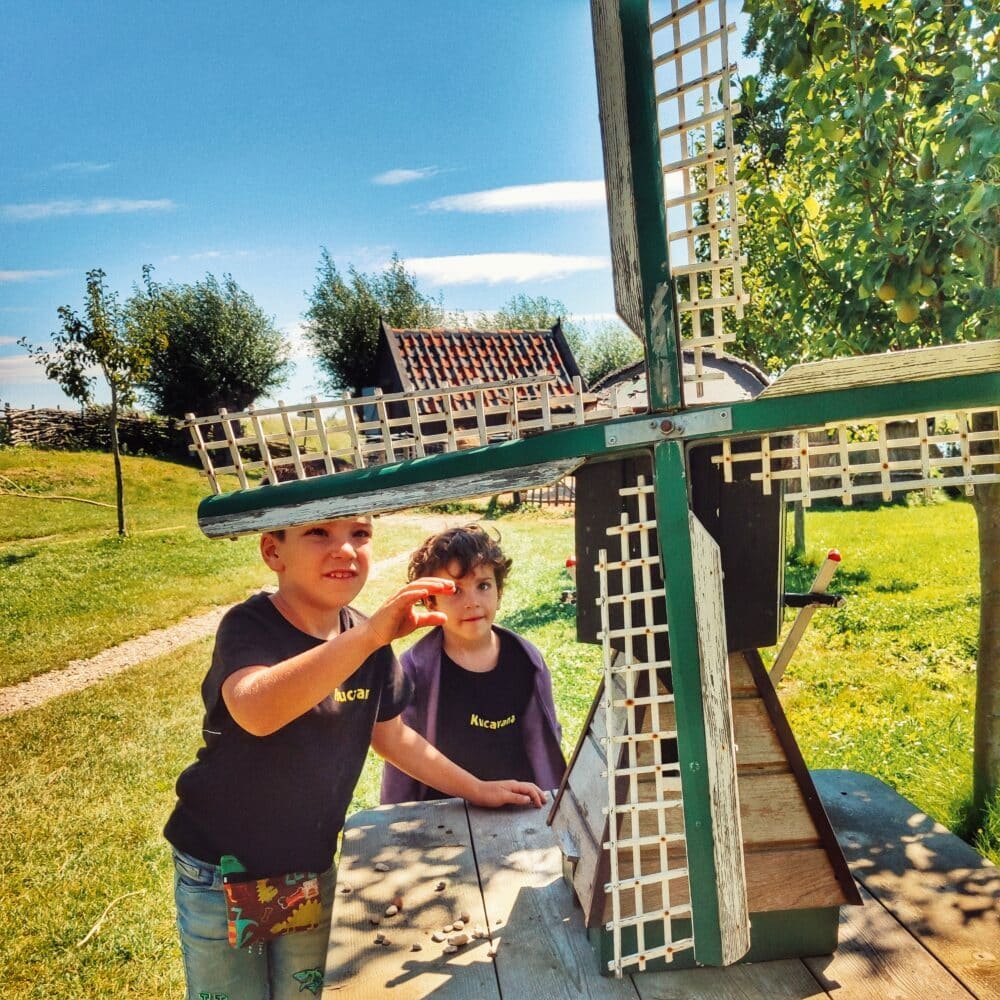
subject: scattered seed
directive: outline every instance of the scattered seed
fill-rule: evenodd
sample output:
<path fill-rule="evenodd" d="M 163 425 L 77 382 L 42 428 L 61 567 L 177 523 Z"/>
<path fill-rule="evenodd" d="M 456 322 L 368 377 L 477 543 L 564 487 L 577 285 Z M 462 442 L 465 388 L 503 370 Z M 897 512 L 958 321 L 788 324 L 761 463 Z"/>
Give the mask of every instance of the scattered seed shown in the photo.
<path fill-rule="evenodd" d="M 385 917 L 390 917 L 394 916 L 399 912 L 398 907 L 394 905 L 391 905 L 386 908 L 385 913 Z"/>
<path fill-rule="evenodd" d="M 492 958 L 496 956 L 497 952 L 497 946 L 495 946 L 490 948 L 487 952 L 487 957 Z"/>
<path fill-rule="evenodd" d="M 443 953 L 450 954 L 455 953 L 459 950 L 455 945 L 447 944 L 443 949 Z"/>
<path fill-rule="evenodd" d="M 352 887 L 345 885 L 340 888 L 340 892 L 343 894 L 350 894 L 352 891 Z"/>
<path fill-rule="evenodd" d="M 369 918 L 371 924 L 378 926 L 381 922 L 381 916 L 376 914 L 372 914 Z"/>
<path fill-rule="evenodd" d="M 469 935 L 463 932 L 464 933 L 455 934 L 448 938 L 448 943 L 460 947 L 469 943 L 470 939 Z"/>
<path fill-rule="evenodd" d="M 502 924 L 502 918 L 497 918 L 495 921 L 495 925 L 498 926 Z"/>
<path fill-rule="evenodd" d="M 411 952 L 418 952 L 422 950 L 422 946 L 419 942 L 414 942 L 411 946 Z"/>
<path fill-rule="evenodd" d="M 486 938 L 487 934 L 486 929 L 481 926 L 477 926 L 473 931 L 473 938 L 478 939 Z"/>
<path fill-rule="evenodd" d="M 471 919 L 471 918 L 468 912 L 463 912 L 461 915 L 461 919 L 464 923 L 468 923 Z"/>
<path fill-rule="evenodd" d="M 380 932 L 375 937 L 375 943 L 380 945 L 384 943 L 386 939 L 384 934 Z"/>
<path fill-rule="evenodd" d="M 454 928 L 453 924 L 449 924 L 443 927 L 443 931 L 447 934 L 453 932 Z"/>
<path fill-rule="evenodd" d="M 431 936 L 432 940 L 439 943 L 445 941 L 445 936 L 443 933 L 435 931 Z"/>
<path fill-rule="evenodd" d="M 434 890 L 439 892 L 444 890 L 447 884 L 443 881 L 439 881 Z"/>
<path fill-rule="evenodd" d="M 390 941 L 388 937 L 384 937 L 382 942 L 381 942 L 383 946 L 387 947 L 390 945 Z"/>
<path fill-rule="evenodd" d="M 445 832 L 448 836 L 449 835 L 453 834 L 453 830 L 449 828 L 445 830 Z"/>
<path fill-rule="evenodd" d="M 403 900 L 402 896 L 395 896 L 391 901 L 391 905 L 397 906 L 397 910 L 403 910 Z"/>
<path fill-rule="evenodd" d="M 378 862 L 373 865 L 375 871 L 383 872 L 387 872 L 390 870 L 390 866 L 384 862 Z"/>
<path fill-rule="evenodd" d="M 454 930 L 459 931 L 463 930 L 465 926 L 464 920 L 460 919 L 454 921 L 453 926 L 452 924 Z"/>

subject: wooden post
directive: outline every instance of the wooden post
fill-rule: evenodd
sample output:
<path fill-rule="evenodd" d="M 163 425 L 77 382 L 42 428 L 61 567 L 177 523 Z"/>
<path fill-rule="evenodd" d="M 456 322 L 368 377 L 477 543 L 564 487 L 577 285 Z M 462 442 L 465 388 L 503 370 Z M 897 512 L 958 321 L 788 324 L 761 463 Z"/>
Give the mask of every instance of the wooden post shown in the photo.
<path fill-rule="evenodd" d="M 727 965 L 740 959 L 750 945 L 735 776 L 735 753 L 728 688 L 716 676 L 719 665 L 702 659 L 717 652 L 720 641 L 725 660 L 724 624 L 720 594 L 714 611 L 703 600 L 701 621 L 695 585 L 706 570 L 695 568 L 684 447 L 681 442 L 667 441 L 654 448 L 654 472 L 658 533 L 665 542 L 661 547 L 670 642 L 671 675 L 673 680 L 685 818 L 696 961 L 705 965 Z M 707 638 L 700 635 L 701 630 L 711 632 Z M 720 592 L 721 572 L 717 573 Z"/>

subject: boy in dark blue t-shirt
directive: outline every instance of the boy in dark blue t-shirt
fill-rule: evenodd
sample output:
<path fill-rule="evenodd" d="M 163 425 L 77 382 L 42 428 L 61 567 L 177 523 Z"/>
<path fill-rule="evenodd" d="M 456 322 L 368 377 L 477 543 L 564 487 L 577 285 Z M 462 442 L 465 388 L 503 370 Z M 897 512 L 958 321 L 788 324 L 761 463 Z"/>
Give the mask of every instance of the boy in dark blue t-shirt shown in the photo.
<path fill-rule="evenodd" d="M 365 584 L 371 563 L 372 521 L 367 517 L 331 520 L 262 534 L 260 555 L 277 576 L 277 592 L 258 594 L 229 611 L 220 625 L 211 667 L 202 686 L 205 744 L 177 782 L 178 800 L 164 833 L 174 848 L 176 905 L 189 998 L 222 996 L 282 1000 L 322 984 L 334 878 L 331 867 L 337 839 L 369 746 L 414 776 L 479 805 L 543 803 L 541 790 L 523 781 L 483 781 L 451 762 L 404 723 L 398 714 L 410 698 L 409 686 L 388 644 L 420 627 L 441 623 L 443 614 L 417 610 L 417 602 L 452 592 L 452 582 L 438 579 L 416 579 L 390 598 L 369 619 L 348 606 Z M 285 934 L 250 952 L 230 946 L 220 862 L 224 854 L 236 857 L 254 879 L 278 877 L 294 872 L 318 872 L 321 899 L 310 902 L 306 931 Z"/>

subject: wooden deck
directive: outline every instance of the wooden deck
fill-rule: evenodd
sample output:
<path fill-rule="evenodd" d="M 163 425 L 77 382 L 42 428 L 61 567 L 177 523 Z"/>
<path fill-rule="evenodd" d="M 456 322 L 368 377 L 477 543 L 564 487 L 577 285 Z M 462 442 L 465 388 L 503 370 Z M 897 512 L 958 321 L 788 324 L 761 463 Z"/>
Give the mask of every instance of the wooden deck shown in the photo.
<path fill-rule="evenodd" d="M 638 974 L 618 980 L 602 976 L 582 925 L 581 913 L 562 878 L 561 854 L 545 821 L 547 810 L 482 811 L 458 800 L 378 808 L 352 816 L 345 831 L 323 996 L 422 998 L 569 1000 L 597 998 L 612 1000 L 803 1000 L 807 998 L 929 1000 L 1000 998 L 1000 871 L 876 779 L 849 771 L 818 771 L 813 776 L 866 904 L 841 909 L 840 945 L 834 955 L 714 969 Z M 490 934 L 447 955 L 431 935 L 467 914 L 467 931 L 482 927 Z M 383 911 L 396 900 L 400 914 L 386 918 Z M 389 866 L 385 873 L 374 869 L 379 861 Z"/>

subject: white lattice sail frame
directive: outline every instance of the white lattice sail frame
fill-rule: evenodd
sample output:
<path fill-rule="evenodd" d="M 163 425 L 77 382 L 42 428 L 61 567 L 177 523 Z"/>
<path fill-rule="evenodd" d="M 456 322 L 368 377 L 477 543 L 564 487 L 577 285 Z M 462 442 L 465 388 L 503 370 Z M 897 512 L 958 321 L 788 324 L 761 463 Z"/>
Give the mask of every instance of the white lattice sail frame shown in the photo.
<path fill-rule="evenodd" d="M 849 506 L 855 496 L 878 494 L 888 501 L 894 493 L 916 490 L 930 492 L 943 486 L 959 486 L 971 495 L 976 484 L 1000 483 L 1000 408 L 986 408 L 945 413 L 926 413 L 868 421 L 830 423 L 817 427 L 762 436 L 753 450 L 734 450 L 731 439 L 722 440 L 722 454 L 712 460 L 722 465 L 725 482 L 733 482 L 735 465 L 749 461 L 761 466 L 749 478 L 760 483 L 765 494 L 770 494 L 776 485 L 784 484 L 784 498 L 808 506 L 815 500 L 834 498 Z M 973 429 L 974 418 L 981 415 L 992 418 L 992 427 Z"/>
<path fill-rule="evenodd" d="M 675 905 L 671 903 L 671 882 L 688 878 L 688 868 L 671 864 L 671 850 L 686 846 L 683 832 L 683 803 L 679 764 L 663 760 L 665 744 L 676 739 L 676 731 L 660 712 L 674 701 L 672 694 L 660 691 L 658 673 L 670 669 L 670 661 L 655 659 L 655 635 L 667 633 L 666 620 L 655 621 L 654 601 L 665 599 L 656 547 L 652 543 L 657 527 L 651 512 L 654 487 L 639 476 L 636 486 L 620 490 L 621 498 L 635 497 L 638 507 L 637 521 L 623 513 L 620 524 L 607 530 L 610 536 L 619 536 L 620 559 L 609 560 L 607 550 L 601 549 L 597 566 L 604 673 L 608 799 L 608 841 L 602 846 L 609 852 L 610 880 L 604 887 L 611 904 L 611 919 L 605 927 L 612 935 L 613 956 L 607 967 L 619 977 L 631 965 L 642 970 L 651 959 L 672 960 L 675 953 L 694 947 L 693 936 L 674 937 L 673 919 L 691 917 L 691 904 Z M 663 945 L 646 946 L 646 925 L 652 921 L 663 922 Z M 636 950 L 626 952 L 621 931 L 628 926 L 636 929 Z M 655 798 L 646 801 L 639 788 L 641 779 L 654 779 Z M 644 891 L 649 885 L 659 888 L 656 908 L 647 908 Z M 623 627 L 611 628 L 611 606 L 618 604 L 622 607 Z M 620 574 L 621 594 L 610 594 L 609 575 Z M 643 857 L 643 848 L 658 847 L 657 863 Z M 630 539 L 637 534 L 639 556 L 630 557 Z M 641 588 L 633 592 L 631 582 L 634 569 L 640 574 Z M 619 656 L 611 641 L 624 644 L 624 656 Z M 642 623 L 635 624 L 633 610 L 640 607 Z M 623 856 L 628 858 L 630 873 L 621 872 Z M 680 824 L 667 820 L 672 810 L 680 816 Z M 656 832 L 643 834 L 641 827 L 649 828 L 652 819 Z"/>
<path fill-rule="evenodd" d="M 235 488 L 245 489 L 270 483 L 387 464 L 432 453 L 452 452 L 559 428 L 620 417 L 617 395 L 613 393 L 609 406 L 596 406 L 596 395 L 584 392 L 581 378 L 573 377 L 571 392 L 554 392 L 555 376 L 545 376 L 390 394 L 377 390 L 373 395 L 325 400 L 312 397 L 308 402 L 230 412 L 222 408 L 217 415 L 197 416 L 188 413 L 185 421 L 193 440 L 190 450 L 197 453 L 215 495 L 226 491 L 220 477 L 235 476 Z M 266 430 L 264 420 L 280 421 L 280 430 Z M 223 436 L 205 436 L 210 429 Z M 468 405 L 459 410 L 459 397 Z M 306 422 L 297 428 L 295 420 Z"/>
<path fill-rule="evenodd" d="M 726 329 L 728 314 L 741 319 L 747 298 L 742 287 L 742 268 L 747 262 L 740 249 L 738 192 L 742 184 L 737 178 L 737 161 L 740 151 L 733 136 L 733 117 L 741 108 L 732 98 L 732 77 L 737 67 L 729 58 L 729 36 L 737 27 L 727 20 L 726 0 L 651 0 L 650 25 L 665 202 L 665 212 L 670 269 L 676 283 L 682 342 L 693 351 L 694 371 L 684 381 L 696 383 L 696 395 L 702 396 L 704 380 L 721 377 L 704 369 L 703 352 L 719 355 L 736 336 Z"/>

